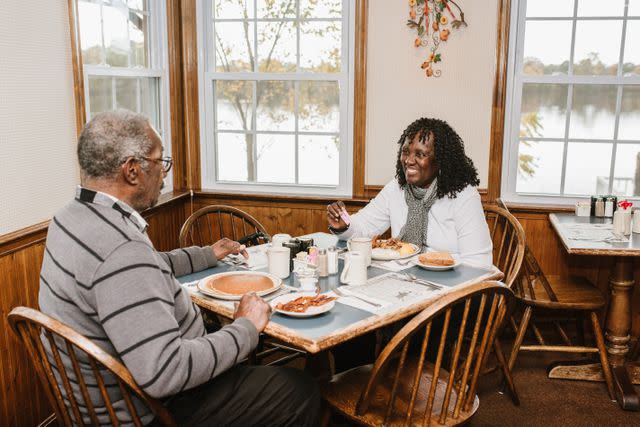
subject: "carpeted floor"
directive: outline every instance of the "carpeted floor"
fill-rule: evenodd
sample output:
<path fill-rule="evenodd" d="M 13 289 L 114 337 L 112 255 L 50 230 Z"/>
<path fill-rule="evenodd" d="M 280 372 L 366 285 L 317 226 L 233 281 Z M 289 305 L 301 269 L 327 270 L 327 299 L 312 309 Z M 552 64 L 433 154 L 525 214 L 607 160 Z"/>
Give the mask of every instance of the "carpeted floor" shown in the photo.
<path fill-rule="evenodd" d="M 484 377 L 479 389 L 480 406 L 478 412 L 470 419 L 469 426 L 543 426 L 547 427 L 558 426 L 564 427 L 583 426 L 640 426 L 640 412 L 624 412 L 617 404 L 609 399 L 605 384 L 579 381 L 553 380 L 546 377 L 546 366 L 552 362 L 571 359 L 571 355 L 557 354 L 525 353 L 519 354 L 514 373 L 514 379 L 521 402 L 519 408 L 513 405 L 508 394 L 498 394 L 499 375 L 494 374 Z M 636 390 L 640 393 L 640 386 Z"/>

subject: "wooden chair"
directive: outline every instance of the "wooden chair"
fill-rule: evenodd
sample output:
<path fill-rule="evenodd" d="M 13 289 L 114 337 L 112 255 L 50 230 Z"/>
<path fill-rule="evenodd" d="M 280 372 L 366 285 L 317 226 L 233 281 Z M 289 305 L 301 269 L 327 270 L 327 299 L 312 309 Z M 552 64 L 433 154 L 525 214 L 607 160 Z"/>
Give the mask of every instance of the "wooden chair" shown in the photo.
<path fill-rule="evenodd" d="M 210 245 L 225 237 L 232 239 L 249 246 L 271 242 L 271 237 L 262 224 L 251 215 L 239 209 L 224 205 L 211 205 L 200 209 L 195 212 L 186 220 L 181 229 L 179 237 L 180 246 L 185 247 L 194 245 L 201 246 Z M 249 360 L 251 364 L 263 363 L 267 365 L 282 365 L 307 354 L 270 339 L 263 338 L 260 342 L 257 351 L 250 355 Z M 222 326 L 227 319 L 212 319 L 208 313 L 203 313 L 205 321 L 208 325 L 212 322 Z"/>
<path fill-rule="evenodd" d="M 134 404 L 134 396 L 143 402 L 156 416 L 156 421 L 166 426 L 177 426 L 168 410 L 157 400 L 150 397 L 138 387 L 130 373 L 123 364 L 95 344 L 66 325 L 34 309 L 23 307 L 15 307 L 8 316 L 11 327 L 25 345 L 50 402 L 54 408 L 58 424 L 68 426 L 89 424 L 96 426 L 100 425 L 99 418 L 94 406 L 98 402 L 90 398 L 89 386 L 96 385 L 101 397 L 100 405 L 106 406 L 108 412 L 99 415 L 104 419 L 107 415 L 112 425 L 120 425 L 121 420 L 117 419 L 113 401 L 107 390 L 107 383 L 103 374 L 105 370 L 111 373 L 118 385 L 133 423 L 137 426 L 142 425 Z M 68 358 L 73 369 L 67 369 L 62 361 L 62 357 Z M 45 338 L 51 353 L 47 355 L 44 342 Z M 56 379 L 56 375 L 60 377 L 62 385 Z"/>
<path fill-rule="evenodd" d="M 479 405 L 476 390 L 484 359 L 490 349 L 511 291 L 500 282 L 485 282 L 444 295 L 409 321 L 390 341 L 384 348 L 373 365 L 360 366 L 337 375 L 323 388 L 323 395 L 329 407 L 351 420 L 364 425 L 456 425 L 464 422 L 474 414 Z M 410 342 L 413 336 L 421 339 L 420 352 L 408 351 Z M 435 318 L 444 319 L 441 331 L 431 329 Z"/>
<path fill-rule="evenodd" d="M 526 244 L 524 230 L 518 220 L 506 210 L 492 205 L 488 205 L 483 207 L 493 245 L 493 264 L 504 273 L 504 283 L 512 290 L 522 266 Z M 504 325 L 500 325 L 498 334 L 493 344 L 499 365 L 504 375 L 513 403 L 519 405 L 519 399 L 511 373 L 507 366 L 502 363 L 503 357 L 502 345 L 499 338 Z M 505 318 L 511 318 L 510 312 Z"/>
<path fill-rule="evenodd" d="M 523 262 L 526 243 L 524 230 L 518 220 L 510 213 L 506 210 L 496 206 L 488 205 L 484 207 L 485 217 L 488 225 L 493 245 L 493 263 L 505 274 L 504 283 L 513 290 L 513 286 L 520 271 Z"/>
<path fill-rule="evenodd" d="M 223 205 L 211 205 L 200 209 L 193 213 L 184 223 L 179 233 L 179 243 L 181 247 L 210 245 L 224 237 L 238 241 L 248 246 L 269 242 L 271 238 L 262 224 L 248 213 L 234 207 Z"/>
<path fill-rule="evenodd" d="M 519 351 L 545 351 L 579 353 L 598 353 L 610 397 L 614 399 L 612 378 L 601 328 L 598 319 L 597 312 L 603 309 L 606 303 L 605 297 L 599 289 L 585 278 L 577 276 L 544 275 L 536 259 L 530 249 L 526 246 L 522 272 L 516 282 L 514 293 L 518 302 L 524 306 L 524 311 L 519 325 L 511 318 L 512 326 L 517 333 L 509 359 L 508 366 L 510 372 L 514 367 Z M 569 313 L 571 318 L 576 319 L 579 345 L 573 345 L 568 335 L 556 319 L 550 319 L 565 345 L 551 345 L 546 342 L 539 327 L 532 320 L 533 309 L 543 309 L 548 312 L 559 313 Z M 588 316 L 596 344 L 595 348 L 584 346 L 583 319 Z M 537 340 L 537 345 L 522 345 L 526 332 L 530 328 Z M 506 209 L 506 205 L 501 200 L 497 201 Z"/>

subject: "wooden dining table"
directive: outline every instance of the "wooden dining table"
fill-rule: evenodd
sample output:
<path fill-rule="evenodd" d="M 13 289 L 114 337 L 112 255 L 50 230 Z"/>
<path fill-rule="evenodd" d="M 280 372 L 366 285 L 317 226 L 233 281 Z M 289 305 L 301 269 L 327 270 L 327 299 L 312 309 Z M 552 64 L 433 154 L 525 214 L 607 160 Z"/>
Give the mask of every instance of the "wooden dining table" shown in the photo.
<path fill-rule="evenodd" d="M 640 257 L 640 234 L 634 233 L 622 239 L 616 239 L 610 231 L 611 218 L 581 217 L 570 214 L 553 213 L 549 215 L 550 221 L 568 253 L 574 255 L 614 257 L 609 279 L 610 298 L 606 316 L 605 339 L 609 361 L 613 373 L 616 397 L 620 405 L 627 410 L 640 410 L 640 400 L 632 385 L 640 383 L 640 365 L 626 361 L 629 348 L 631 325 L 631 298 L 634 285 L 634 262 L 636 257 Z M 557 364 L 549 373 L 550 377 L 555 378 L 604 381 L 599 363 L 584 363 L 582 364 Z"/>
<path fill-rule="evenodd" d="M 502 272 L 494 267 L 487 269 L 462 263 L 453 269 L 444 271 L 427 271 L 408 262 L 405 269 L 396 273 L 372 265 L 367 269 L 368 283 L 377 282 L 379 286 L 387 280 L 399 280 L 408 273 L 417 279 L 431 281 L 439 285 L 441 289 L 428 291 L 428 286 L 421 295 L 405 298 L 402 302 L 376 307 L 360 300 L 356 300 L 348 296 L 338 298 L 333 308 L 328 312 L 314 317 L 300 318 L 291 317 L 278 313 L 273 314 L 263 333 L 287 345 L 304 351 L 313 359 L 323 359 L 326 351 L 337 345 L 416 314 L 428 306 L 441 295 L 474 284 L 489 280 L 499 280 L 503 278 Z M 189 290 L 192 299 L 200 308 L 230 319 L 234 313 L 234 302 L 210 297 L 198 291 L 198 281 L 212 275 L 238 269 L 232 265 L 220 263 L 214 268 L 177 278 Z M 339 278 L 344 264 L 340 259 L 338 274 L 319 278 L 320 292 L 330 292 L 338 287 L 347 293 L 351 285 L 341 285 Z M 327 233 L 316 233 L 305 236 L 313 238 L 319 248 L 335 245 L 339 248 L 345 246 L 344 242 L 338 241 L 336 237 Z M 295 290 L 300 286 L 293 272 L 289 277 L 283 281 L 289 290 Z M 258 271 L 268 271 L 266 267 L 254 269 Z M 270 295 L 265 295 L 264 299 L 270 299 Z M 254 251 L 262 249 L 248 248 Z"/>

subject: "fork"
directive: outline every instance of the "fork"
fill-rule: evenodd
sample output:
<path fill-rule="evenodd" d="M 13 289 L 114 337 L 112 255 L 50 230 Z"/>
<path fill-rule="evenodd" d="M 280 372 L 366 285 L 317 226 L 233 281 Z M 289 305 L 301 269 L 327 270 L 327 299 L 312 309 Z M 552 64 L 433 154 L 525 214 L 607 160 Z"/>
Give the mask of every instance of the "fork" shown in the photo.
<path fill-rule="evenodd" d="M 383 306 L 382 305 L 371 301 L 352 294 L 346 294 L 341 291 L 337 288 L 333 288 L 335 289 L 332 289 L 335 294 L 341 297 L 352 297 L 359 300 L 371 305 L 379 308 Z"/>
<path fill-rule="evenodd" d="M 410 273 L 404 273 L 404 276 L 410 280 L 410 281 L 430 287 L 436 290 L 438 290 L 442 289 L 442 285 L 438 284 L 434 282 L 422 279 L 417 278 L 416 276 Z"/>

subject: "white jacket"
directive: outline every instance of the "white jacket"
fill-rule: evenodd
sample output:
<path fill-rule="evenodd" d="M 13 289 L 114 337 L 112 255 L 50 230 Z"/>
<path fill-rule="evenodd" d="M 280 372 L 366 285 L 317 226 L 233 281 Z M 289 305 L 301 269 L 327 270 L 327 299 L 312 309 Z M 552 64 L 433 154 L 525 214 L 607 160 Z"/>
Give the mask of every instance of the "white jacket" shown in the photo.
<path fill-rule="evenodd" d="M 456 258 L 479 266 L 488 267 L 492 265 L 492 243 L 482 207 L 480 196 L 475 187 L 467 186 L 454 199 L 447 196 L 436 200 L 429 211 L 427 239 L 429 248 L 439 251 L 448 251 Z M 391 226 L 391 236 L 397 237 L 406 222 L 408 209 L 403 191 L 395 179 L 388 183 L 370 203 L 351 217 L 352 222 L 349 228 L 337 237 L 344 240 L 357 236 L 372 237 L 383 233 Z"/>

